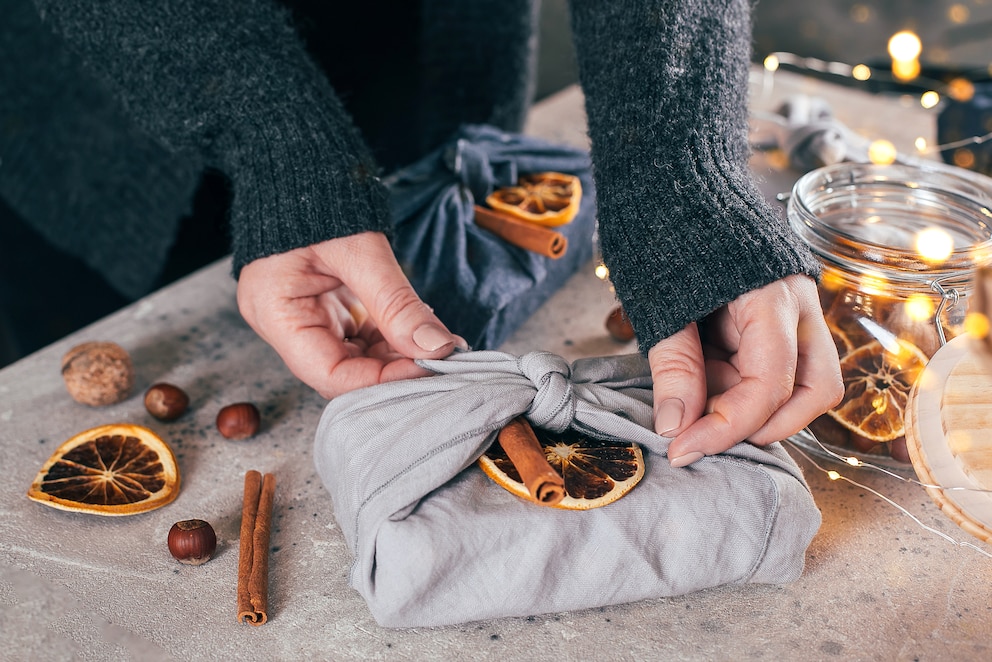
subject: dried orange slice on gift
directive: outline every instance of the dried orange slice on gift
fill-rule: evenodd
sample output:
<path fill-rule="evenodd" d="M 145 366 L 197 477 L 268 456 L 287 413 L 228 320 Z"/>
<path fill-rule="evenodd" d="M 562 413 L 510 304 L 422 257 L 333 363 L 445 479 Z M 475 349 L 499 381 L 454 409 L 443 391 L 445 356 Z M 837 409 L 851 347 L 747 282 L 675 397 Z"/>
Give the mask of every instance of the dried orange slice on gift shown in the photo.
<path fill-rule="evenodd" d="M 171 448 L 152 431 L 142 426 L 127 424 L 111 424 L 87 430 L 74 436 L 62 444 L 42 467 L 28 491 L 28 498 L 58 509 L 112 516 L 129 515 L 156 509 L 173 501 L 179 493 L 180 477 L 176 460 Z"/>
<path fill-rule="evenodd" d="M 595 440 L 572 429 L 560 434 L 537 428 L 533 428 L 552 468 L 563 477 L 565 494 L 564 499 L 550 507 L 573 510 L 585 510 L 604 506 L 617 500 L 629 492 L 643 477 L 645 466 L 642 450 L 636 442 Z M 513 494 L 527 500 L 533 500 L 520 475 L 498 442 L 494 442 L 478 461 L 481 468 L 493 481 Z"/>
<path fill-rule="evenodd" d="M 581 182 L 577 176 L 555 172 L 543 172 L 521 175 L 516 186 L 510 186 L 497 189 L 486 198 L 487 205 L 491 208 L 505 213 L 513 217 L 546 226 L 559 226 L 571 222 L 577 214 L 582 196 Z"/>
<path fill-rule="evenodd" d="M 842 403 L 827 413 L 843 426 L 871 441 L 880 442 L 892 441 L 904 435 L 906 407 L 910 392 L 928 360 L 926 355 L 913 344 L 890 336 L 884 345 L 878 341 L 873 341 L 846 354 L 840 361 L 845 389 L 845 394 Z"/>

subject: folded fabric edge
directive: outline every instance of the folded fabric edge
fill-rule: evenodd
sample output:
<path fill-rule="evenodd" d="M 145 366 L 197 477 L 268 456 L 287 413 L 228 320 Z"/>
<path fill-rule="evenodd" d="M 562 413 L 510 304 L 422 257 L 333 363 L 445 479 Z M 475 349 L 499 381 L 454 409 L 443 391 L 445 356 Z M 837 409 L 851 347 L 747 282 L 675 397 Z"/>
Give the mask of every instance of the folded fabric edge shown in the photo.
<path fill-rule="evenodd" d="M 800 578 L 805 568 L 806 551 L 822 524 L 822 516 L 806 484 L 787 472 L 774 466 L 762 465 L 761 469 L 773 483 L 777 496 L 777 504 L 766 531 L 764 551 L 756 560 L 752 573 L 743 581 L 747 583 L 788 584 Z"/>

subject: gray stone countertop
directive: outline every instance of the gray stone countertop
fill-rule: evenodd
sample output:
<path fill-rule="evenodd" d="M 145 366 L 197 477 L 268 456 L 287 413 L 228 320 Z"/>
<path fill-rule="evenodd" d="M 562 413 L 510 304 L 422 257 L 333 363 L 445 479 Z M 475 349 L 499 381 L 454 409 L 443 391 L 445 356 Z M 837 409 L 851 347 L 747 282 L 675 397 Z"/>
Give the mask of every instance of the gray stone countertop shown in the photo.
<path fill-rule="evenodd" d="M 729 586 L 687 595 L 591 610 L 488 621 L 435 629 L 387 630 L 375 624 L 360 596 L 347 585 L 350 555 L 333 518 L 331 502 L 314 471 L 310 448 L 324 402 L 292 377 L 272 350 L 245 325 L 237 311 L 228 263 L 220 262 L 146 298 L 0 371 L 0 658 L 7 660 L 322 660 L 427 659 L 530 660 L 780 659 L 801 660 L 983 660 L 992 657 L 992 560 L 986 555 L 992 548 L 971 538 L 947 519 L 918 486 L 876 472 L 831 466 L 906 508 L 923 525 L 978 548 L 956 545 L 926 529 L 876 494 L 846 481 L 834 481 L 797 454 L 823 515 L 823 526 L 808 550 L 805 574 L 793 584 Z M 60 443 L 79 431 L 112 421 L 148 425 L 175 448 L 184 478 L 179 498 L 165 508 L 132 517 L 107 518 L 64 512 L 30 502 L 24 494 L 36 472 Z M 544 348 L 568 358 L 635 351 L 608 338 L 603 323 L 615 298 L 590 267 L 576 275 L 503 346 L 513 354 Z M 278 479 L 270 562 L 270 621 L 259 628 L 237 623 L 234 596 L 243 474 L 249 469 L 275 473 Z M 919 134 L 932 140 L 934 117 L 905 100 L 876 97 L 779 71 L 771 81 L 757 71 L 752 84 L 755 108 L 771 108 L 787 94 L 799 91 L 824 96 L 853 130 L 891 138 L 902 148 Z M 118 405 L 96 409 L 74 403 L 64 390 L 59 371 L 62 353 L 83 340 L 114 340 L 132 353 L 138 376 L 133 396 Z M 580 92 L 571 88 L 537 106 L 527 131 L 571 144 L 586 144 Z M 213 522 L 220 540 L 216 558 L 201 567 L 179 566 L 166 551 L 166 534 L 174 521 L 197 517 Z M 262 411 L 263 429 L 249 441 L 227 441 L 216 432 L 213 419 L 221 405 L 244 400 L 255 401 Z M 191 396 L 190 412 L 173 423 L 160 423 L 146 414 L 140 394 L 156 380 L 181 384 Z M 789 189 L 796 175 L 757 155 L 754 164 L 769 195 Z"/>

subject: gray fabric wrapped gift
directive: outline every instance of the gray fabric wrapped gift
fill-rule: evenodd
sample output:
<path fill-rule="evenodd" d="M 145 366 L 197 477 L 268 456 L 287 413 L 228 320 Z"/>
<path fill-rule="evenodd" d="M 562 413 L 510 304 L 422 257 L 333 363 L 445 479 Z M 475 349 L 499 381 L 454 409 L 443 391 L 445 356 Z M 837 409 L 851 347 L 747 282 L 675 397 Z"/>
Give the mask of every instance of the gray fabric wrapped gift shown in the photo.
<path fill-rule="evenodd" d="M 350 578 L 380 624 L 392 627 L 445 625 L 498 617 L 536 615 L 676 595 L 729 583 L 788 583 L 801 575 L 807 546 L 818 529 L 821 518 L 800 471 L 779 443 L 763 449 L 744 443 L 719 456 L 707 457 L 686 468 L 672 469 L 665 458 L 669 440 L 652 433 L 651 381 L 646 360 L 640 355 L 579 360 L 571 365 L 552 353 L 536 352 L 519 357 L 495 351 L 478 351 L 421 363 L 439 375 L 358 390 L 332 400 L 324 411 L 315 439 L 315 463 L 334 504 L 335 516 L 355 557 Z M 534 426 L 561 431 L 571 426 L 598 438 L 634 440 L 645 449 L 646 470 L 643 480 L 622 499 L 596 510 L 574 511 L 542 507 L 513 496 L 490 480 L 474 463 L 510 419 L 523 412 Z"/>

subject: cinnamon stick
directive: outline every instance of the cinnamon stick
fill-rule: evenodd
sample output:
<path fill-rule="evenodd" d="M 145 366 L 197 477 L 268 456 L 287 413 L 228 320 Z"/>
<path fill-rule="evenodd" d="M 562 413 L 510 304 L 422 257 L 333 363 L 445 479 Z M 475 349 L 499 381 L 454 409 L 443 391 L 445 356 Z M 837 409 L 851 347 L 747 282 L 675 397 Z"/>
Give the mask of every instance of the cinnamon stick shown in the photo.
<path fill-rule="evenodd" d="M 561 258 L 567 250 L 567 239 L 563 234 L 545 227 L 513 217 L 509 215 L 475 204 L 475 224 L 491 232 L 511 244 L 553 259 Z"/>
<path fill-rule="evenodd" d="M 518 416 L 502 428 L 498 436 L 499 443 L 513 464 L 532 497 L 538 504 L 552 506 L 560 502 L 565 496 L 563 477 L 552 468 L 548 461 L 544 450 L 527 420 Z"/>
<path fill-rule="evenodd" d="M 268 472 L 263 477 L 258 471 L 250 470 L 245 475 L 244 494 L 240 538 L 237 597 L 238 621 L 257 626 L 267 622 L 268 576 L 268 555 L 275 484 L 275 476 Z"/>

